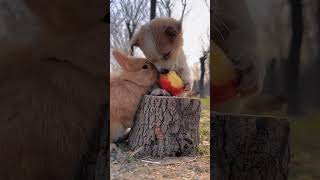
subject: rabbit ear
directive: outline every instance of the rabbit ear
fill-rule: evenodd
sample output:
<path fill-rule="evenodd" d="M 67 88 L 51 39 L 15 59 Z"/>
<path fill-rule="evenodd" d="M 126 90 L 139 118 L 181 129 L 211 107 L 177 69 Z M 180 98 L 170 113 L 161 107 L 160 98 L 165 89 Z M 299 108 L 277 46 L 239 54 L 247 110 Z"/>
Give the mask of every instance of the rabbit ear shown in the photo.
<path fill-rule="evenodd" d="M 117 50 L 113 50 L 113 52 L 112 53 L 118 63 L 123 69 L 127 71 L 130 70 L 129 60 L 127 55 Z"/>

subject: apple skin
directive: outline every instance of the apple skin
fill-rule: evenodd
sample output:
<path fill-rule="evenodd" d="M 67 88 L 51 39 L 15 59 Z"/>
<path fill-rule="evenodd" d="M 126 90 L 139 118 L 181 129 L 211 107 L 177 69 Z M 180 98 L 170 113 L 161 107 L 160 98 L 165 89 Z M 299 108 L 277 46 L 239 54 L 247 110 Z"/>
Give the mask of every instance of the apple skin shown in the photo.
<path fill-rule="evenodd" d="M 223 103 L 238 95 L 238 91 L 237 88 L 239 85 L 239 79 L 234 79 L 236 80 L 231 81 L 228 83 L 224 85 L 220 85 L 218 86 L 213 84 L 211 88 L 211 94 L 213 98 L 213 106 L 215 106 Z"/>
<path fill-rule="evenodd" d="M 240 77 L 241 77 L 239 73 L 235 68 L 233 63 L 231 60 L 220 47 L 213 43 L 213 46 L 211 46 L 211 52 L 215 52 L 210 55 L 210 60 L 212 63 L 212 75 L 210 79 L 211 81 L 211 88 L 210 86 L 211 95 L 213 99 L 213 106 L 216 106 L 224 103 L 227 101 L 231 100 L 231 99 L 239 94 L 238 90 L 240 83 Z"/>
<path fill-rule="evenodd" d="M 184 92 L 185 91 L 183 83 L 180 77 L 173 71 L 170 72 L 166 74 L 161 74 L 159 80 L 160 87 L 168 92 L 173 96 L 176 96 Z"/>

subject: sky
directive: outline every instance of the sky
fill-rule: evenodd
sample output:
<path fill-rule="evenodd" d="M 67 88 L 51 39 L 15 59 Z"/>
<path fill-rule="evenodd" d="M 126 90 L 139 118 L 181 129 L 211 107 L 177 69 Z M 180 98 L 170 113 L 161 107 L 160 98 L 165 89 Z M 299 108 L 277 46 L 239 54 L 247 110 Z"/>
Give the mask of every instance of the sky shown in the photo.
<path fill-rule="evenodd" d="M 183 21 L 184 45 L 183 49 L 186 55 L 189 66 L 191 66 L 195 63 L 199 62 L 199 56 L 201 58 L 202 46 L 207 47 L 209 46 L 209 38 L 208 34 L 210 33 L 210 12 L 204 0 L 187 0 L 187 5 L 190 11 L 184 19 Z M 176 1 L 172 16 L 177 19 L 180 19 L 182 8 L 180 1 Z"/>

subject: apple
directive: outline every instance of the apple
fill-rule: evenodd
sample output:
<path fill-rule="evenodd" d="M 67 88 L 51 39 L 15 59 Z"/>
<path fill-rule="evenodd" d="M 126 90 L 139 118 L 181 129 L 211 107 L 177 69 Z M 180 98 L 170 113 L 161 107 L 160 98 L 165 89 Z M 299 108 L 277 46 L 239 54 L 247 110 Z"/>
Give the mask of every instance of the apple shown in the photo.
<path fill-rule="evenodd" d="M 213 99 L 213 106 L 223 103 L 229 100 L 238 95 L 238 89 L 240 82 L 240 75 L 235 69 L 232 62 L 226 55 L 222 49 L 215 44 L 214 43 L 212 47 L 211 45 L 211 52 L 214 52 L 210 55 L 210 59 L 212 63 L 212 69 L 211 88 L 211 92 Z"/>
<path fill-rule="evenodd" d="M 173 96 L 176 96 L 184 92 L 185 88 L 182 80 L 177 74 L 175 71 L 170 71 L 169 73 L 165 74 L 161 74 L 159 80 L 160 87 L 168 92 Z"/>
<path fill-rule="evenodd" d="M 238 88 L 239 82 L 238 80 L 233 80 L 235 81 L 230 81 L 230 82 L 224 85 L 218 85 L 218 86 L 213 84 L 211 88 L 211 94 L 213 98 L 213 106 L 215 106 L 223 103 L 229 100 L 238 95 L 237 86 Z"/>

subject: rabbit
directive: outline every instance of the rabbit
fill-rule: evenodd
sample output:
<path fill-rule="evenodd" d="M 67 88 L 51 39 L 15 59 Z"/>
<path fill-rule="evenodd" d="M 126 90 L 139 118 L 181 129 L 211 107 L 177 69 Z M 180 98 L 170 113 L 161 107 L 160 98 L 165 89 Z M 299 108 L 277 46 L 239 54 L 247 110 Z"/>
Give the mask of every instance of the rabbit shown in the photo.
<path fill-rule="evenodd" d="M 124 135 L 127 129 L 132 127 L 133 123 L 133 119 L 139 103 L 143 95 L 146 95 L 153 85 L 157 83 L 158 78 L 159 74 L 157 70 L 148 60 L 144 58 L 140 58 L 129 56 L 115 49 L 112 53 L 116 60 L 123 70 L 119 75 L 111 74 L 110 79 L 110 143 L 115 142 Z"/>

